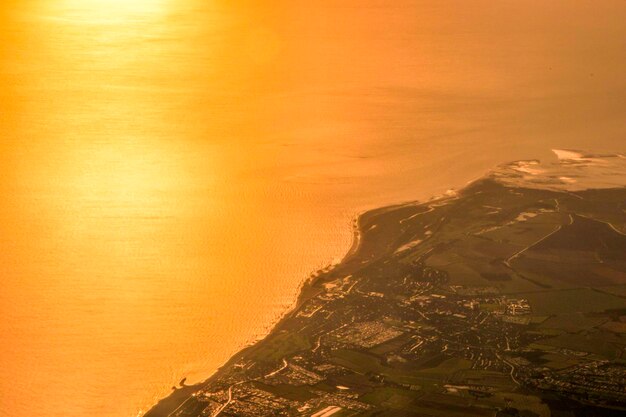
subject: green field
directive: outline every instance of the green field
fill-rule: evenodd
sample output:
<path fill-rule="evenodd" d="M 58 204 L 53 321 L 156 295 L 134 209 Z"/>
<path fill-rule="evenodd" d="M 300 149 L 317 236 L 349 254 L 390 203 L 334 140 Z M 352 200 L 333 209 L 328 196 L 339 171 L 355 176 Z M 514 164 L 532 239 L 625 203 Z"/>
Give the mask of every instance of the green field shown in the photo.
<path fill-rule="evenodd" d="M 558 315 L 576 313 L 582 313 L 601 312 L 612 309 L 617 309 L 626 308 L 626 299 L 616 296 L 596 291 L 586 288 L 580 288 L 578 289 L 571 289 L 551 291 L 543 291 L 523 293 L 516 294 L 517 297 L 528 299 L 534 313 L 540 315 Z"/>

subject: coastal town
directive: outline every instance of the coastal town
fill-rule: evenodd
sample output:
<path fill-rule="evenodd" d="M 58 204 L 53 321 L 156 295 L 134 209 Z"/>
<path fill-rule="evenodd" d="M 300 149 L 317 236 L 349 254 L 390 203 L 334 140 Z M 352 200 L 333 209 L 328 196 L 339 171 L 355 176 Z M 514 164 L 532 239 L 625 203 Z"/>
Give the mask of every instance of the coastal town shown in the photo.
<path fill-rule="evenodd" d="M 336 417 L 345 416 L 617 416 L 626 413 L 626 242 L 625 189 L 614 189 L 592 192 L 567 192 L 511 186 L 489 178 L 476 183 L 459 193 L 421 204 L 398 206 L 366 214 L 360 218 L 361 244 L 343 263 L 318 272 L 303 290 L 298 304 L 263 341 L 237 354 L 209 380 L 192 388 L 188 396 L 174 393 L 149 413 L 147 417 L 286 416 Z M 606 201 L 621 201 L 621 206 Z"/>

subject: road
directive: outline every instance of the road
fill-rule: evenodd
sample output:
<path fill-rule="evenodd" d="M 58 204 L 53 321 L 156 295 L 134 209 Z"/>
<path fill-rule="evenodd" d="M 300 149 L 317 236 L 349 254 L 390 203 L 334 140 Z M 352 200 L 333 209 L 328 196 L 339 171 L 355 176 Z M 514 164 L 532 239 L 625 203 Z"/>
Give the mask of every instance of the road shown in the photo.
<path fill-rule="evenodd" d="M 231 385 L 228 389 L 228 398 L 227 402 L 223 404 L 220 408 L 213 413 L 211 417 L 217 417 L 232 403 L 233 399 L 233 389 L 235 386 L 243 384 L 252 381 L 250 380 L 244 380 Z M 287 368 L 289 364 L 285 358 L 282 358 L 283 365 L 276 370 L 267 374 L 262 377 L 256 379 L 263 379 L 268 378 L 279 373 L 283 370 Z"/>

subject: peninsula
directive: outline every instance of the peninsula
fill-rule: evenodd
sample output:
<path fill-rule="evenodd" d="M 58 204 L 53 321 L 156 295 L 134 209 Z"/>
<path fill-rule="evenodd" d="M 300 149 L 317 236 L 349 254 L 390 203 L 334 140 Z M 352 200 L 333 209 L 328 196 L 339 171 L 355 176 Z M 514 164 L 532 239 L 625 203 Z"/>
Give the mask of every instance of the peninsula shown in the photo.
<path fill-rule="evenodd" d="M 425 202 L 386 207 L 365 213 L 358 220 L 359 244 L 342 263 L 319 273 L 304 286 L 297 304 L 265 339 L 233 356 L 215 375 L 201 384 L 179 388 L 149 411 L 145 417 L 309 416 L 314 417 L 377 416 L 471 417 L 623 416 L 626 412 L 626 193 L 623 155 L 588 155 L 571 151 L 556 151 L 559 161 L 548 165 L 533 161 L 516 162 L 501 167 L 459 191 Z"/>

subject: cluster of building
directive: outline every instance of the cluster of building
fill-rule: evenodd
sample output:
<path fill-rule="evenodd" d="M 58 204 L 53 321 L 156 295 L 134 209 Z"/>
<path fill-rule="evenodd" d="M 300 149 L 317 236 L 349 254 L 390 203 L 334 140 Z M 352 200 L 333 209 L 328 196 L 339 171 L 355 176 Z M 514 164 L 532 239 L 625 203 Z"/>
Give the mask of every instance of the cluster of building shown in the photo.
<path fill-rule="evenodd" d="M 376 346 L 401 335 L 404 332 L 381 321 L 366 321 L 352 324 L 343 328 L 335 330 L 329 335 L 328 340 L 329 345 L 333 347 L 354 346 L 365 348 L 370 348 Z"/>
<path fill-rule="evenodd" d="M 522 375 L 523 380 L 526 385 L 549 391 L 556 392 L 563 396 L 567 396 L 582 402 L 612 406 L 626 404 L 626 365 L 604 360 L 592 360 L 561 370 L 549 370 L 544 368 L 529 366 Z"/>
<path fill-rule="evenodd" d="M 328 383 L 340 375 L 347 375 L 354 372 L 348 365 L 339 364 L 333 359 L 335 351 L 346 350 L 379 356 L 382 366 L 392 366 L 439 354 L 466 359 L 471 362 L 473 370 L 494 371 L 519 383 L 546 390 L 594 395 L 599 402 L 601 395 L 626 383 L 615 384 L 616 378 L 625 377 L 616 369 L 600 364 L 592 368 L 582 367 L 559 373 L 544 373 L 537 379 L 537 368 L 530 362 L 512 353 L 528 342 L 526 332 L 532 312 L 529 300 L 498 295 L 489 289 L 453 287 L 446 285 L 446 273 L 415 263 L 412 271 L 399 280 L 392 281 L 379 277 L 350 275 L 320 284 L 318 291 L 297 309 L 288 321 L 283 332 L 300 335 L 312 345 L 293 354 L 287 353 L 281 362 L 264 362 L 262 357 L 252 357 L 235 365 L 229 377 L 221 379 L 221 386 L 210 385 L 196 395 L 195 402 L 181 407 L 174 417 L 197 416 L 200 407 L 204 416 L 238 416 L 301 415 L 327 417 L 345 410 L 358 411 L 372 409 L 371 405 L 359 400 L 359 394 L 350 387 Z M 493 388 L 467 382 L 463 385 L 448 384 L 440 386 L 443 391 L 466 389 L 486 396 Z M 386 376 L 374 372 L 367 376 L 376 384 L 387 385 Z M 305 387 L 306 396 L 300 397 L 284 387 Z M 617 394 L 626 401 L 626 392 Z M 403 388 L 420 389 L 409 384 Z"/>

